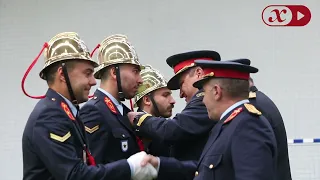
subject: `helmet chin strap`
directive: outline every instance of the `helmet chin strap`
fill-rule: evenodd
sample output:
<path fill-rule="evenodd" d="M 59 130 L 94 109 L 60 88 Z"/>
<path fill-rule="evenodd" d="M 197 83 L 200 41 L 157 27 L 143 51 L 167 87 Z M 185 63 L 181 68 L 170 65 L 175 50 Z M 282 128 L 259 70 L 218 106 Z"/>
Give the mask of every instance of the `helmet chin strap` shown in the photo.
<path fill-rule="evenodd" d="M 73 103 L 77 110 L 75 118 L 75 120 L 79 125 L 78 127 L 74 122 L 73 125 L 75 129 L 76 135 L 77 136 L 78 136 L 80 142 L 83 146 L 84 150 L 84 153 L 86 153 L 86 157 L 87 155 L 89 165 L 96 165 L 94 157 L 91 155 L 89 143 L 87 143 L 87 138 L 84 132 L 84 135 L 83 132 L 79 126 L 83 126 L 83 125 L 79 117 L 79 103 L 76 98 L 73 92 L 72 88 L 65 63 L 62 63 L 62 69 L 66 82 L 70 97 L 71 102 Z"/>
<path fill-rule="evenodd" d="M 73 92 L 72 88 L 68 74 L 66 65 L 64 64 L 66 63 L 62 63 L 62 69 L 66 82 L 68 91 L 71 99 L 70 99 L 72 103 L 76 106 L 77 110 L 78 111 L 79 111 L 79 107 L 78 102 Z"/>
<path fill-rule="evenodd" d="M 123 92 L 122 89 L 121 84 L 120 69 L 119 65 L 115 65 L 116 75 L 117 82 L 118 94 L 120 101 L 125 101 L 125 97 Z"/>

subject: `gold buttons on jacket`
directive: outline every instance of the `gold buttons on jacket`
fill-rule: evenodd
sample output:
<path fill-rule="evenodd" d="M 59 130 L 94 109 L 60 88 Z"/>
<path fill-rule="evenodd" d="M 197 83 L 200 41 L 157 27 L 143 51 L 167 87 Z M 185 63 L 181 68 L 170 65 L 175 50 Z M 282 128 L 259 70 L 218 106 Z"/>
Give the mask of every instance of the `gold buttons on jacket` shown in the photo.
<path fill-rule="evenodd" d="M 213 164 L 210 164 L 209 168 L 211 169 L 215 166 Z"/>
<path fill-rule="evenodd" d="M 197 170 L 195 173 L 195 177 L 196 176 L 199 174 Z"/>

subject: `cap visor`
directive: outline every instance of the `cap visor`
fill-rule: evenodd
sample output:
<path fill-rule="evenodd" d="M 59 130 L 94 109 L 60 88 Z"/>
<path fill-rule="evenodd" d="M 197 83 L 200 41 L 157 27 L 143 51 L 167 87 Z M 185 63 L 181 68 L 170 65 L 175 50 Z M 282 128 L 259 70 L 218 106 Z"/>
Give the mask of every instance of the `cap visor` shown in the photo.
<path fill-rule="evenodd" d="M 179 79 L 181 75 L 181 73 L 175 75 L 168 81 L 167 85 L 168 89 L 172 90 L 176 90 L 180 89 L 179 83 Z"/>
<path fill-rule="evenodd" d="M 197 81 L 193 84 L 193 87 L 200 89 L 199 90 L 203 88 L 203 85 L 211 78 L 205 78 L 201 79 Z"/>

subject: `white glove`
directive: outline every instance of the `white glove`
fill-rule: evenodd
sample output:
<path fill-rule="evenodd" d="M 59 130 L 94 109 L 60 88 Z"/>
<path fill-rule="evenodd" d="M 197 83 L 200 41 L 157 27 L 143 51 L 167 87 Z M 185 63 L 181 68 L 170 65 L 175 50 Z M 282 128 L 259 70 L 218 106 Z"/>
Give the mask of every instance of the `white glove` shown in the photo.
<path fill-rule="evenodd" d="M 127 161 L 129 164 L 132 172 L 132 176 L 131 179 L 134 180 L 151 180 L 157 177 L 157 171 L 149 162 L 145 167 L 141 167 L 141 162 L 143 159 L 147 154 L 143 151 L 140 152 L 135 154 L 131 156 L 127 159 Z"/>

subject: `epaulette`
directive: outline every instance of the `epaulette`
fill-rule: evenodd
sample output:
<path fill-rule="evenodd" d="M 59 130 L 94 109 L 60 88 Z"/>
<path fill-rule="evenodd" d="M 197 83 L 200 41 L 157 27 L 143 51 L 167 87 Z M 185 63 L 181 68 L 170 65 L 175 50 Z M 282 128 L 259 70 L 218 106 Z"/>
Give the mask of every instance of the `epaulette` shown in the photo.
<path fill-rule="evenodd" d="M 250 91 L 249 94 L 249 99 L 256 98 L 256 92 Z"/>
<path fill-rule="evenodd" d="M 251 104 L 246 104 L 248 103 L 244 104 L 245 107 L 250 113 L 255 114 L 260 116 L 262 114 L 258 109 L 257 111 L 256 107 Z"/>
<path fill-rule="evenodd" d="M 225 124 L 229 122 L 235 118 L 233 117 L 236 117 L 243 109 L 244 108 L 240 107 L 236 109 L 232 112 L 232 114 L 222 123 Z"/>
<path fill-rule="evenodd" d="M 196 97 L 200 97 L 204 96 L 204 92 L 199 92 L 201 93 L 196 94 Z"/>
<path fill-rule="evenodd" d="M 97 96 L 92 96 L 94 97 L 90 98 L 89 99 L 86 103 L 86 104 L 90 104 L 93 105 L 97 104 L 100 100 Z"/>

